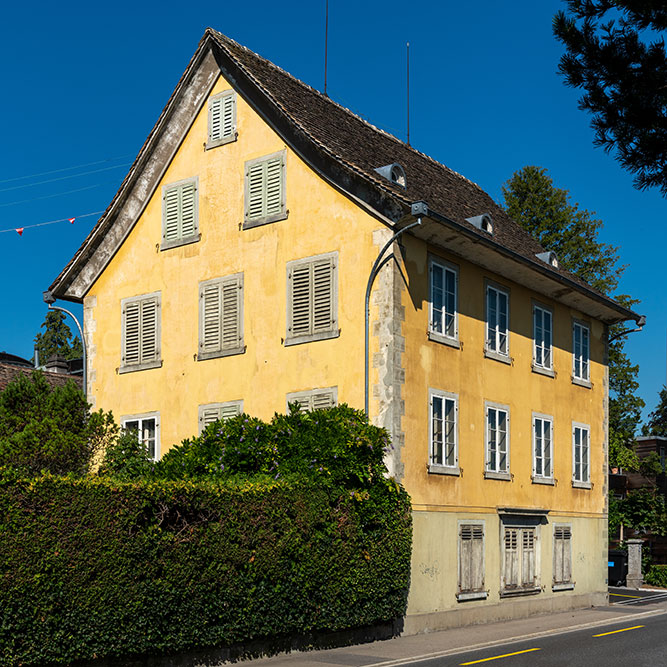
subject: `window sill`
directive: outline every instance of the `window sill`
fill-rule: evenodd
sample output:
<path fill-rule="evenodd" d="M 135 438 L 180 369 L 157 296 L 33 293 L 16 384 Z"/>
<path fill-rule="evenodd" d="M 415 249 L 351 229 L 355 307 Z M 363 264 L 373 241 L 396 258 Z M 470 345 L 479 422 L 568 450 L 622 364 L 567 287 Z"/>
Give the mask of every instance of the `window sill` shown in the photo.
<path fill-rule="evenodd" d="M 573 377 L 571 378 L 572 384 L 583 387 L 588 389 L 592 389 L 592 384 L 590 380 L 586 380 L 579 378 Z"/>
<path fill-rule="evenodd" d="M 455 476 L 460 476 L 460 469 L 458 465 L 454 467 L 434 464 L 428 464 L 428 474 L 446 475 Z"/>
<path fill-rule="evenodd" d="M 284 346 L 288 346 L 318 341 L 336 338 L 340 336 L 340 328 L 332 331 L 293 337 L 289 337 L 284 340 Z"/>
<path fill-rule="evenodd" d="M 588 490 L 592 489 L 592 483 L 590 482 L 574 481 L 573 479 L 572 483 L 572 487 L 575 488 L 584 489 L 588 489 Z"/>
<path fill-rule="evenodd" d="M 574 583 L 560 583 L 558 584 L 554 584 L 552 587 L 552 591 L 557 592 L 557 591 L 574 590 L 575 586 Z"/>
<path fill-rule="evenodd" d="M 510 472 L 503 472 L 485 471 L 484 476 L 486 479 L 490 479 L 504 481 L 512 481 L 512 477 Z"/>
<path fill-rule="evenodd" d="M 246 350 L 246 346 L 241 346 L 241 347 L 232 349 L 228 349 L 220 351 L 206 352 L 202 352 L 198 353 L 197 357 L 197 361 L 201 361 L 211 359 L 237 355 L 244 354 Z"/>
<path fill-rule="evenodd" d="M 524 596 L 535 595 L 541 592 L 541 587 L 532 587 L 530 588 L 521 588 L 500 591 L 500 598 L 507 598 Z"/>
<path fill-rule="evenodd" d="M 456 597 L 459 602 L 474 600 L 487 599 L 488 595 L 488 591 L 478 591 L 476 592 L 461 592 L 456 594 Z"/>
<path fill-rule="evenodd" d="M 532 364 L 532 372 L 549 377 L 555 378 L 555 371 L 552 369 Z"/>
<path fill-rule="evenodd" d="M 484 352 L 484 357 L 510 365 L 512 364 L 512 360 L 509 355 L 499 353 L 491 350 L 485 349 Z"/>
<path fill-rule="evenodd" d="M 532 476 L 532 483 L 535 484 L 548 485 L 555 486 L 555 481 L 553 478 L 549 478 L 537 476 Z"/>
<path fill-rule="evenodd" d="M 288 217 L 288 211 L 281 213 L 256 219 L 250 220 L 244 220 L 242 227 L 243 230 L 247 230 L 267 224 L 287 219 Z"/>
<path fill-rule="evenodd" d="M 163 240 L 160 249 L 162 251 L 194 243 L 199 242 L 202 234 L 198 233 L 193 235 L 180 239 Z"/>
<path fill-rule="evenodd" d="M 449 337 L 434 331 L 428 329 L 427 335 L 428 339 L 434 342 L 440 343 L 457 349 L 461 349 L 461 342 L 456 338 Z"/>
<path fill-rule="evenodd" d="M 155 360 L 157 361 L 148 362 L 141 364 L 136 364 L 132 365 L 122 366 L 118 368 L 118 373 L 122 374 L 145 370 L 158 368 L 162 367 L 162 360 Z"/>
<path fill-rule="evenodd" d="M 216 147 L 230 143 L 235 142 L 238 137 L 238 132 L 234 132 L 233 134 L 207 143 L 205 145 L 205 150 L 209 150 Z"/>

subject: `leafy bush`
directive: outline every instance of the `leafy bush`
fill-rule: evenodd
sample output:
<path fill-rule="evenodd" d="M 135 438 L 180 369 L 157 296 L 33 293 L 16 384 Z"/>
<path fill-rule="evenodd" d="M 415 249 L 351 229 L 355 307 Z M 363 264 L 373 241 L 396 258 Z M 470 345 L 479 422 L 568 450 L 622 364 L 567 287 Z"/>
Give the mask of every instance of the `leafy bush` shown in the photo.
<path fill-rule="evenodd" d="M 155 468 L 156 476 L 166 479 L 228 479 L 236 475 L 266 474 L 277 478 L 292 474 L 300 474 L 336 486 L 355 489 L 368 487 L 385 475 L 384 454 L 389 444 L 387 432 L 383 429 L 370 425 L 365 414 L 346 405 L 301 414 L 296 405 L 292 405 L 288 414 L 274 416 L 270 423 L 244 415 L 211 424 L 199 437 L 192 438 L 169 450 Z"/>
<path fill-rule="evenodd" d="M 335 489 L 302 476 L 221 482 L 121 481 L 106 477 L 55 477 L 50 475 L 24 480 L 6 472 L 0 481 L 0 663 L 8 665 L 69 664 L 74 661 L 119 656 L 129 657 L 287 637 L 317 631 L 335 631 L 392 620 L 404 614 L 409 580 L 411 521 L 409 498 L 392 480 L 379 479 L 368 489 L 357 492 Z"/>
<path fill-rule="evenodd" d="M 100 411 L 91 414 L 84 396 L 72 381 L 61 387 L 51 388 L 42 373 L 36 370 L 31 376 L 21 375 L 7 386 L 0 394 L 0 467 L 9 467 L 29 476 L 45 471 L 57 474 L 75 473 L 84 475 L 94 463 L 95 457 L 117 436 L 118 430 L 111 414 Z"/>
<path fill-rule="evenodd" d="M 155 467 L 146 447 L 138 438 L 136 432 L 124 430 L 112 441 L 106 446 L 102 462 L 98 470 L 98 474 L 128 480 L 151 476 Z"/>
<path fill-rule="evenodd" d="M 645 575 L 644 580 L 646 584 L 659 587 L 667 588 L 667 565 L 651 565 Z"/>

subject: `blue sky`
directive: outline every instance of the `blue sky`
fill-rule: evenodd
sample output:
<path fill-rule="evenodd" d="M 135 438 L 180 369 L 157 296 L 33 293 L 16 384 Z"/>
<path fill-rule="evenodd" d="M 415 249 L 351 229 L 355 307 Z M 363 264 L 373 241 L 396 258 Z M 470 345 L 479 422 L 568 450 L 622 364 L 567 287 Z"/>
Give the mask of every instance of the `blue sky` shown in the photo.
<path fill-rule="evenodd" d="M 220 30 L 315 87 L 323 87 L 324 0 L 239 3 L 199 2 L 14 3 L 6 7 L 0 29 L 0 61 L 3 65 L 3 102 L 0 106 L 0 231 L 71 217 L 78 219 L 26 230 L 21 237 L 14 231 L 0 233 L 0 272 L 7 305 L 0 326 L 0 349 L 28 357 L 46 312 L 40 296 L 72 256 L 98 217 L 91 214 L 105 209 L 152 126 L 186 66 L 207 25 Z M 473 3 L 415 0 L 411 2 L 330 0 L 328 91 L 331 97 L 384 129 L 405 139 L 405 43 L 411 42 L 411 144 L 474 181 L 501 202 L 501 186 L 516 170 L 528 164 L 547 167 L 557 186 L 568 189 L 579 206 L 592 210 L 605 222 L 601 240 L 619 246 L 622 263 L 628 265 L 619 290 L 642 300 L 636 310 L 648 316 L 645 332 L 630 335 L 627 350 L 640 368 L 640 393 L 652 410 L 666 375 L 667 313 L 659 272 L 663 266 L 666 201 L 656 192 L 638 192 L 613 158 L 593 146 L 588 116 L 577 109 L 577 92 L 565 87 L 556 71 L 561 48 L 551 35 L 551 17 L 564 4 L 555 0 L 478 1 Z"/>

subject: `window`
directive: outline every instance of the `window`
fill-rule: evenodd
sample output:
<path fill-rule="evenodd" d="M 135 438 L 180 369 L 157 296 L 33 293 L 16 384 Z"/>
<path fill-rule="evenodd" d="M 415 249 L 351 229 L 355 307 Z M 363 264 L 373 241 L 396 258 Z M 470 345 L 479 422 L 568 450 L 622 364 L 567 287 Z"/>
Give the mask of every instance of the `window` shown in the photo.
<path fill-rule="evenodd" d="M 510 479 L 509 454 L 509 407 L 486 403 L 486 463 L 485 476 L 489 478 L 504 479 Z"/>
<path fill-rule="evenodd" d="M 552 326 L 553 317 L 551 311 L 538 305 L 533 305 L 533 312 L 534 335 L 533 358 L 534 370 L 552 370 L 553 366 L 552 357 Z"/>
<path fill-rule="evenodd" d="M 286 345 L 336 337 L 339 333 L 337 326 L 337 252 L 311 258 L 289 262 L 287 266 L 287 329 L 285 341 Z"/>
<path fill-rule="evenodd" d="M 198 241 L 200 237 L 198 225 L 198 178 L 193 178 L 163 186 L 162 229 L 162 241 L 161 250 Z"/>
<path fill-rule="evenodd" d="M 240 415 L 243 411 L 243 400 L 215 403 L 199 406 L 199 432 L 200 434 L 211 424 L 219 420 L 223 420 Z"/>
<path fill-rule="evenodd" d="M 228 90 L 210 97 L 208 105 L 208 137 L 206 148 L 209 149 L 236 140 L 237 136 L 236 127 L 236 93 L 232 90 Z"/>
<path fill-rule="evenodd" d="M 538 590 L 537 582 L 536 549 L 537 536 L 535 527 L 505 527 L 503 539 L 503 560 L 502 593 L 523 592 L 534 592 Z"/>
<path fill-rule="evenodd" d="M 484 525 L 480 523 L 459 524 L 459 565 L 458 590 L 457 599 L 464 600 L 486 598 L 488 594 L 484 590 Z"/>
<path fill-rule="evenodd" d="M 487 298 L 486 309 L 487 307 L 486 328 L 486 354 L 492 358 L 499 358 L 504 361 L 509 361 L 508 329 L 509 315 L 509 293 L 498 287 L 493 285 L 487 284 L 486 294 Z"/>
<path fill-rule="evenodd" d="M 252 160 L 246 162 L 245 183 L 245 213 L 244 228 L 249 228 L 287 218 L 285 191 L 285 163 L 286 155 L 285 150 L 277 153 Z"/>
<path fill-rule="evenodd" d="M 458 424 L 458 400 L 456 395 L 438 391 L 430 390 L 430 443 L 429 472 L 442 472 L 459 473 L 458 464 L 457 438 Z"/>
<path fill-rule="evenodd" d="M 553 590 L 565 590 L 575 588 L 572 579 L 571 534 L 571 529 L 569 525 L 556 525 L 554 528 L 554 553 Z"/>
<path fill-rule="evenodd" d="M 430 264 L 430 312 L 429 337 L 444 342 L 454 342 L 458 340 L 457 304 L 458 270 L 453 266 L 440 261 L 432 260 Z"/>
<path fill-rule="evenodd" d="M 590 351 L 590 331 L 588 326 L 582 323 L 575 321 L 573 324 L 573 380 L 588 384 L 590 383 L 589 369 Z"/>
<path fill-rule="evenodd" d="M 238 273 L 228 277 L 204 281 L 199 284 L 199 347 L 198 360 L 207 359 L 241 353 L 245 352 L 243 333 L 243 273 Z"/>
<path fill-rule="evenodd" d="M 155 412 L 141 415 L 133 415 L 122 418 L 121 424 L 126 430 L 136 434 L 138 442 L 145 447 L 149 457 L 156 462 L 159 458 L 160 451 L 159 442 L 159 413 Z"/>
<path fill-rule="evenodd" d="M 161 366 L 160 351 L 160 311 L 161 299 L 160 292 L 128 298 L 121 300 L 122 324 L 121 328 L 122 342 L 122 353 L 120 373 L 157 367 Z"/>
<path fill-rule="evenodd" d="M 552 460 L 553 418 L 545 415 L 539 415 L 533 414 L 533 482 L 553 482 L 553 477 Z"/>
<path fill-rule="evenodd" d="M 337 405 L 337 387 L 331 387 L 322 389 L 314 389 L 307 391 L 299 392 L 295 392 L 287 394 L 287 405 L 294 403 L 298 403 L 300 412 L 305 413 L 313 410 L 333 407 Z"/>
<path fill-rule="evenodd" d="M 573 486 L 582 486 L 585 488 L 590 488 L 590 474 L 589 470 L 590 466 L 590 429 L 588 425 L 573 423 L 573 432 L 572 436 L 573 448 Z"/>

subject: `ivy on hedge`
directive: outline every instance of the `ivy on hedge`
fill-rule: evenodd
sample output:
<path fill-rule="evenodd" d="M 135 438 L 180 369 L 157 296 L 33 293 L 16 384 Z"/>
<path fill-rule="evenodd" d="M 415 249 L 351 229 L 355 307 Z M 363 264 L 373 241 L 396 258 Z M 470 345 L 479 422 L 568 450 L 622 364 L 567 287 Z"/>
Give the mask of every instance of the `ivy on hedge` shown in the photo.
<path fill-rule="evenodd" d="M 177 481 L 155 479 L 121 480 L 108 477 L 42 476 L 25 480 L 6 470 L 0 477 L 0 663 L 9 665 L 66 664 L 82 659 L 166 653 L 318 631 L 336 631 L 395 619 L 405 612 L 409 577 L 411 522 L 409 497 L 398 484 L 381 476 L 357 491 L 322 483 L 304 474 L 256 476 L 252 479 Z M 365 462 L 354 475 L 364 477 L 370 468 Z M 347 475 L 333 466 L 330 475 Z"/>

